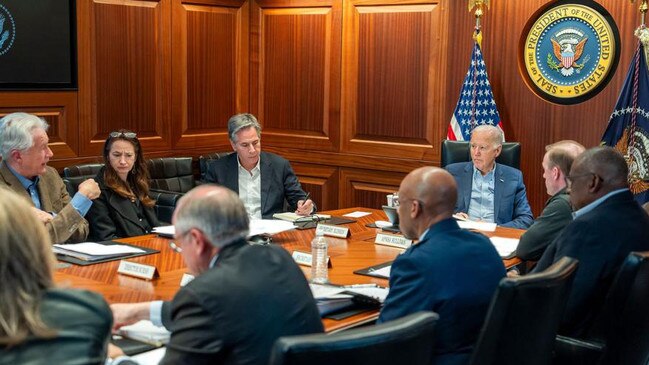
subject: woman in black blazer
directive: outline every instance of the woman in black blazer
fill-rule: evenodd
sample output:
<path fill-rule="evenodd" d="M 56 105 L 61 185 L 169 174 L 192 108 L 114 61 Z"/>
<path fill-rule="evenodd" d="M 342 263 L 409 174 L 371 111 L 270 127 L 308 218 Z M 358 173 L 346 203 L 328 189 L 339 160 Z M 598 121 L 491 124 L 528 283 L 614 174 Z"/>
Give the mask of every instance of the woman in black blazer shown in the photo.
<path fill-rule="evenodd" d="M 123 129 L 116 132 L 111 132 L 105 143 L 103 153 L 105 167 L 100 170 L 95 178 L 101 190 L 101 196 L 94 200 L 91 208 L 86 217 L 90 225 L 89 241 L 103 241 L 118 238 L 136 236 L 150 233 L 151 229 L 159 224 L 153 208 L 155 201 L 149 197 L 149 177 L 141 146 L 135 133 Z"/>

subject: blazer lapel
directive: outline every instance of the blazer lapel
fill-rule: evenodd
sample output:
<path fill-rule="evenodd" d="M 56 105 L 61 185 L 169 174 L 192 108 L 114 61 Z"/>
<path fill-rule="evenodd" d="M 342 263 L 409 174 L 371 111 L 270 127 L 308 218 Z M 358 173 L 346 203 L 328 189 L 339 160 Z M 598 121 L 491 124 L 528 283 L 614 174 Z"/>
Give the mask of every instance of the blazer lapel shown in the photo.
<path fill-rule="evenodd" d="M 140 221 L 134 209 L 130 205 L 132 204 L 129 200 L 111 192 L 107 188 L 106 192 L 111 195 L 108 198 L 108 202 L 115 211 L 126 220 L 130 221 L 134 224 L 143 228 L 144 229 L 143 225 Z"/>
<path fill-rule="evenodd" d="M 498 219 L 500 208 L 500 203 L 503 191 L 504 190 L 505 178 L 502 167 L 501 169 L 496 163 L 495 167 L 496 169 L 494 179 L 494 221 L 498 223 Z"/>
<path fill-rule="evenodd" d="M 239 192 L 238 177 L 239 172 L 238 167 L 238 156 L 236 152 L 227 156 L 228 160 L 226 166 L 226 171 L 224 171 L 224 178 L 225 182 L 224 185 L 237 193 L 238 196 Z"/>
<path fill-rule="evenodd" d="M 263 217 L 265 210 L 266 205 L 270 191 L 270 186 L 272 182 L 272 175 L 274 171 L 272 167 L 272 164 L 268 158 L 262 153 L 260 156 L 261 189 L 261 213 Z"/>
<path fill-rule="evenodd" d="M 462 211 L 466 211 L 468 213 L 469 206 L 471 197 L 473 178 L 473 174 L 474 166 L 472 162 L 471 162 L 465 166 L 464 174 L 462 178 L 464 180 L 463 185 L 470 187 L 467 194 L 464 194 L 463 201 L 463 207 Z"/>
<path fill-rule="evenodd" d="M 13 174 L 9 169 L 4 162 L 0 162 L 0 174 L 8 188 L 17 194 L 27 199 L 29 203 L 33 206 L 34 205 L 29 194 L 26 189 L 25 190 L 20 182 Z"/>

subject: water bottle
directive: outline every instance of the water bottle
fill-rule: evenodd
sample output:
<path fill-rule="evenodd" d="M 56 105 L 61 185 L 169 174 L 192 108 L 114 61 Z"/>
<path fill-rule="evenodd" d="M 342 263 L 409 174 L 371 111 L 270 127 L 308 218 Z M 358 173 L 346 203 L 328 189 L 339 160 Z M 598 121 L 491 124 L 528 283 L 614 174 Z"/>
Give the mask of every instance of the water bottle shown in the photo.
<path fill-rule="evenodd" d="M 326 238 L 319 233 L 311 242 L 312 257 L 311 274 L 311 283 L 323 284 L 328 282 L 328 267 L 327 263 L 328 257 L 328 244 Z"/>

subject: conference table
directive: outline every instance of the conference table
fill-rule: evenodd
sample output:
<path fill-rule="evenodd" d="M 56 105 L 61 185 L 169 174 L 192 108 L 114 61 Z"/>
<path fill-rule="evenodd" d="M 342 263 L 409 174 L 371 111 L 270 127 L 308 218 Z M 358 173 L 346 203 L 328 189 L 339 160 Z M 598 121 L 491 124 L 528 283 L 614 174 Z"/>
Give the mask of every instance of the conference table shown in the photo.
<path fill-rule="evenodd" d="M 72 265 L 55 270 L 54 279 L 58 285 L 90 290 L 100 293 L 110 303 L 138 302 L 156 300 L 171 300 L 178 290 L 183 275 L 188 272 L 181 255 L 169 247 L 169 239 L 152 234 L 122 239 L 116 241 L 159 250 L 159 253 L 131 258 L 127 261 L 154 266 L 160 275 L 150 281 L 118 273 L 119 260 L 86 266 Z M 380 210 L 357 207 L 323 212 L 334 216 L 341 216 L 353 212 L 367 212 L 371 214 L 359 218 L 353 223 L 340 225 L 349 229 L 350 233 L 347 239 L 328 237 L 330 262 L 329 277 L 331 283 L 343 285 L 375 283 L 380 286 L 388 286 L 388 279 L 359 275 L 352 273 L 356 270 L 392 261 L 401 253 L 403 249 L 375 244 L 375 239 L 378 233 L 382 233 L 380 229 L 366 226 L 378 220 L 386 220 L 385 214 Z M 272 244 L 280 245 L 290 253 L 295 251 L 310 252 L 310 243 L 315 234 L 315 228 L 303 230 L 291 230 L 272 235 Z M 370 310 L 341 320 L 323 319 L 326 332 L 333 332 L 374 321 L 378 316 L 378 310 Z M 501 227 L 497 227 L 495 232 L 481 232 L 488 236 L 496 236 L 508 238 L 519 238 L 523 230 Z M 516 258 L 502 259 L 505 266 L 510 267 L 521 262 Z M 310 267 L 302 266 L 305 276 L 310 278 Z"/>

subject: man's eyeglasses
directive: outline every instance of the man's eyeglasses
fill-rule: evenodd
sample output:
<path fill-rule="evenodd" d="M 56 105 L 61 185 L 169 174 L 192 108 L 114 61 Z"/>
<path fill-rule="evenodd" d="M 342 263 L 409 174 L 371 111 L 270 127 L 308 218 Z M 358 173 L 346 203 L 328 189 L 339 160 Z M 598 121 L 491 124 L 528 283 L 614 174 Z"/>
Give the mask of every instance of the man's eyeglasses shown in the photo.
<path fill-rule="evenodd" d="M 108 135 L 112 138 L 120 138 L 120 137 L 124 138 L 133 139 L 137 137 L 137 134 L 133 132 L 120 132 L 114 131 L 116 132 L 112 132 Z"/>
<path fill-rule="evenodd" d="M 566 176 L 566 180 L 569 185 L 570 185 L 577 179 L 582 177 L 591 176 L 598 176 L 594 173 L 585 173 L 583 174 L 574 175 L 570 176 L 571 175 Z"/>

